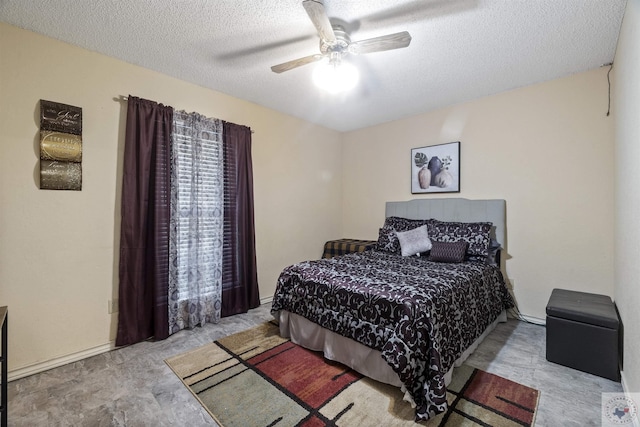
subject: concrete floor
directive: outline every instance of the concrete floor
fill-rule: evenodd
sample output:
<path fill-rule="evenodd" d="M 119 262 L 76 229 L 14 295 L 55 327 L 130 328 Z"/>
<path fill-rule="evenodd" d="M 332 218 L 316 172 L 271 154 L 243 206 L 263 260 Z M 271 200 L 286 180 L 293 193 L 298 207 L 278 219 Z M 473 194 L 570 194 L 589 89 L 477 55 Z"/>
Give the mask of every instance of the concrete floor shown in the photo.
<path fill-rule="evenodd" d="M 222 319 L 219 324 L 179 332 L 163 341 L 141 343 L 89 358 L 9 383 L 9 426 L 216 426 L 215 422 L 164 362 L 165 359 L 271 319 L 269 303 L 245 314 Z M 535 426 L 599 426 L 601 422 L 601 392 L 622 392 L 622 384 L 547 362 L 545 358 L 545 327 L 510 319 L 496 328 L 467 360 L 467 364 L 510 379 L 542 391 Z"/>

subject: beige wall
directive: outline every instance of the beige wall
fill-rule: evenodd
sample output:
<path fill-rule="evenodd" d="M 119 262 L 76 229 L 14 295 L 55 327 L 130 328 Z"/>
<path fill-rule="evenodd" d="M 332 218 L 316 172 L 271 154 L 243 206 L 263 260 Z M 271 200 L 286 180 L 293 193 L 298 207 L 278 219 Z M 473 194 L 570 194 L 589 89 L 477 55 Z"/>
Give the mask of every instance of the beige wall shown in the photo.
<path fill-rule="evenodd" d="M 640 138 L 640 31 L 640 0 L 629 0 L 627 6 L 617 48 L 613 76 L 614 87 L 613 100 L 613 116 L 616 122 L 615 189 L 616 226 L 615 233 L 616 244 L 615 249 L 615 298 L 624 327 L 624 354 L 623 381 L 626 391 L 640 393 L 640 309 Z"/>
<path fill-rule="evenodd" d="M 613 118 L 605 116 L 607 109 L 607 68 L 592 71 L 545 83 L 527 87 L 409 118 L 345 134 L 343 150 L 343 230 L 346 237 L 375 239 L 384 217 L 384 202 L 424 197 L 502 198 L 507 202 L 507 250 L 506 273 L 514 282 L 514 291 L 521 313 L 543 320 L 547 301 L 554 287 L 601 293 L 613 296 Z M 411 195 L 410 182 L 411 148 L 448 142 L 461 140 L 461 193 L 429 195 Z"/>
<path fill-rule="evenodd" d="M 544 307 L 553 286 L 613 295 L 614 175 L 618 174 L 617 192 L 626 194 L 638 179 L 634 170 L 638 137 L 633 118 L 623 127 L 615 114 L 607 118 L 607 69 L 600 69 L 490 97 L 355 132 L 340 134 L 259 106 L 0 23 L 0 233 L 0 305 L 10 306 L 10 371 L 22 373 L 40 365 L 107 349 L 114 336 L 116 316 L 107 314 L 107 301 L 117 296 L 117 259 L 119 224 L 119 199 L 125 104 L 112 99 L 129 93 L 191 111 L 249 126 L 255 131 L 253 148 L 258 264 L 261 298 L 271 297 L 281 268 L 296 261 L 318 257 L 324 240 L 343 236 L 375 239 L 384 216 L 384 201 L 426 197 L 503 198 L 507 200 L 508 232 L 506 271 L 515 284 L 514 291 L 523 314 L 544 319 Z M 83 190 L 79 192 L 38 190 L 38 102 L 39 98 L 82 106 L 84 118 Z M 410 192 L 410 148 L 461 140 L 462 192 L 455 194 L 413 196 Z M 617 264 L 618 282 L 630 283 L 616 286 L 616 299 L 629 301 L 622 315 L 637 325 L 638 292 L 634 293 L 640 275 L 633 263 Z M 628 82 L 616 89 L 617 116 L 638 117 L 637 95 L 626 97 L 625 90 L 637 89 L 637 54 L 620 47 L 617 55 L 635 59 L 635 68 L 625 75 L 616 70 L 616 78 Z M 636 18 L 625 18 L 627 45 L 637 46 L 637 0 L 632 0 Z M 628 250 L 630 260 L 636 258 L 638 238 L 619 227 L 616 235 L 630 237 L 618 251 Z M 622 203 L 629 226 L 640 205 L 631 199 Z M 618 167 L 614 168 L 613 127 L 616 119 L 618 136 Z M 639 361 L 638 340 L 626 339 L 629 351 Z M 627 372 L 640 372 L 627 356 Z"/>
<path fill-rule="evenodd" d="M 257 259 L 261 298 L 273 295 L 277 276 L 284 266 L 305 259 L 319 257 L 324 241 L 341 235 L 341 134 L 232 97 L 0 23 L 0 297 L 0 305 L 9 305 L 10 329 L 9 371 L 25 374 L 45 363 L 62 362 L 79 355 L 103 351 L 114 337 L 116 316 L 108 314 L 107 301 L 117 296 L 117 264 L 122 154 L 126 103 L 113 100 L 120 95 L 132 94 L 183 109 L 249 126 L 254 130 L 253 141 Z M 38 190 L 39 125 L 38 114 L 40 98 L 70 104 L 83 108 L 83 188 L 80 192 Z"/>

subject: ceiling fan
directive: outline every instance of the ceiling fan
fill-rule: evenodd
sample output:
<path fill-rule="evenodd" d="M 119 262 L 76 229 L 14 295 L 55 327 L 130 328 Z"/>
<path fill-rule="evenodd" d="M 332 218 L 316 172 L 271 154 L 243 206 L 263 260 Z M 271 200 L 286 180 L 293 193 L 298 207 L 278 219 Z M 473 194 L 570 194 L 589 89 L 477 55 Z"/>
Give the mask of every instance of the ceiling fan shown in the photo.
<path fill-rule="evenodd" d="M 351 42 L 349 35 L 341 25 L 332 25 L 325 11 L 323 3 L 318 0 L 304 0 L 302 4 L 318 32 L 320 39 L 320 53 L 285 62 L 271 67 L 272 72 L 281 73 L 328 57 L 330 63 L 338 65 L 346 54 L 364 54 L 401 48 L 409 46 L 411 39 L 410 34 L 406 31 L 358 41 Z"/>

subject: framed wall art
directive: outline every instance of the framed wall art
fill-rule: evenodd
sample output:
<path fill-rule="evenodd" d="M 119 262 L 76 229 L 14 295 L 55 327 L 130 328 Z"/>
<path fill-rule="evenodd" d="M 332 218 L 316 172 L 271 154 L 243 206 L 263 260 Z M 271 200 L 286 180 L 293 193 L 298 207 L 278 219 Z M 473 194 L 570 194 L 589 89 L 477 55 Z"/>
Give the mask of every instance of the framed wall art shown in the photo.
<path fill-rule="evenodd" d="M 430 193 L 439 193 L 460 192 L 460 141 L 411 149 L 411 190 L 412 194 Z"/>

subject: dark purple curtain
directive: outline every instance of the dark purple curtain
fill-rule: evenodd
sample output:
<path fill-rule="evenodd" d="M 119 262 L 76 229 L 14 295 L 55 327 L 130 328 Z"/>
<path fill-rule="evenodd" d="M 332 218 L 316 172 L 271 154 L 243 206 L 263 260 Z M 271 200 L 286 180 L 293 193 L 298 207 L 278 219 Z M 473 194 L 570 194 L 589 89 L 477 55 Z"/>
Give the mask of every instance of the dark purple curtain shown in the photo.
<path fill-rule="evenodd" d="M 151 101 L 129 96 L 128 103 L 123 170 L 119 280 L 119 313 L 116 346 L 132 344 L 153 337 L 161 339 L 168 337 L 168 279 L 170 196 L 170 142 L 172 130 L 173 109 Z"/>
<path fill-rule="evenodd" d="M 224 122 L 223 140 L 224 154 L 224 183 L 225 187 L 223 263 L 223 283 L 221 317 L 245 312 L 260 305 L 257 276 L 255 245 L 255 233 L 253 199 L 253 182 L 251 148 L 251 130 L 247 127 L 230 123 Z"/>

